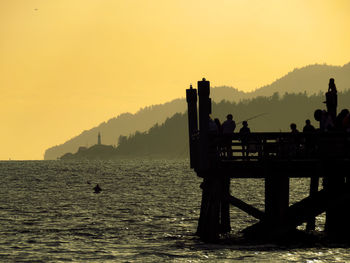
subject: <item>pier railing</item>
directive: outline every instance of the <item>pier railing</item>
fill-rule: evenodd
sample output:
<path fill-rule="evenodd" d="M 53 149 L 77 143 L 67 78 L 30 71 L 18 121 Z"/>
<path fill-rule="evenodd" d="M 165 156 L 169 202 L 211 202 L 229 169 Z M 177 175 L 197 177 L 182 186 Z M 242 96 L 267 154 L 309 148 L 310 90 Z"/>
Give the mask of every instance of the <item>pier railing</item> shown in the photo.
<path fill-rule="evenodd" d="M 209 152 L 219 160 L 244 161 L 280 160 L 293 159 L 301 159 L 305 160 L 323 158 L 321 159 L 349 158 L 350 133 L 334 132 L 320 133 L 322 132 L 308 133 L 269 132 L 258 132 L 244 135 L 237 133 L 230 135 L 209 135 Z"/>

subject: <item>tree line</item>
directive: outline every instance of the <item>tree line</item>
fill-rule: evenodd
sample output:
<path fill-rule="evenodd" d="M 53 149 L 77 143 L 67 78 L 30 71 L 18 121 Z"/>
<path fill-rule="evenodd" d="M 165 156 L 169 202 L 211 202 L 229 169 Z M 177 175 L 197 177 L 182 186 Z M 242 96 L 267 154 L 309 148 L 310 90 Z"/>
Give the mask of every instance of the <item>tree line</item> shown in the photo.
<path fill-rule="evenodd" d="M 289 131 L 290 123 L 296 123 L 299 130 L 302 130 L 306 119 L 310 119 L 312 124 L 316 127 L 319 127 L 313 117 L 315 109 L 325 109 L 325 98 L 323 93 L 321 93 L 309 96 L 305 93 L 286 93 L 282 96 L 277 93 L 267 97 L 262 96 L 251 99 L 243 100 L 237 103 L 224 100 L 218 103 L 213 102 L 212 107 L 212 118 L 219 118 L 222 123 L 230 112 L 237 124 L 236 132 L 242 127 L 241 122 L 257 115 L 262 115 L 247 122 L 252 132 L 270 132 Z M 168 119 L 161 125 L 157 124 L 145 132 L 137 132 L 128 136 L 120 136 L 118 140 L 118 145 L 117 149 L 118 155 L 126 157 L 150 157 L 157 158 L 161 157 L 168 158 L 184 158 L 188 157 L 188 140 L 187 113 L 177 113 Z M 338 113 L 344 108 L 349 108 L 350 102 L 350 91 L 338 92 Z"/>

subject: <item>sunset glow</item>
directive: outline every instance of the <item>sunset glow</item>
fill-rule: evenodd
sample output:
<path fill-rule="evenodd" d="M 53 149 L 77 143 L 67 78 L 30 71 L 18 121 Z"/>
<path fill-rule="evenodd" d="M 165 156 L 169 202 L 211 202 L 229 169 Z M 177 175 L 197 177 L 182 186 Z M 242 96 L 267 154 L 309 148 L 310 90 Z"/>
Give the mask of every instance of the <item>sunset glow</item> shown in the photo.
<path fill-rule="evenodd" d="M 124 112 L 134 112 L 147 105 L 163 103 L 179 97 L 184 97 L 185 90 L 189 85 L 204 77 L 210 80 L 213 86 L 226 85 L 245 91 L 250 91 L 271 83 L 295 68 L 315 63 L 337 65 L 342 65 L 350 61 L 350 0 L 289 0 L 285 1 L 271 0 L 222 0 L 214 1 L 178 0 L 174 1 L 154 0 L 62 0 L 58 1 L 36 0 L 0 0 L 0 87 L 1 91 L 0 118 L 2 125 L 0 132 L 0 159 L 43 159 L 44 149 L 62 143 L 83 131 Z"/>

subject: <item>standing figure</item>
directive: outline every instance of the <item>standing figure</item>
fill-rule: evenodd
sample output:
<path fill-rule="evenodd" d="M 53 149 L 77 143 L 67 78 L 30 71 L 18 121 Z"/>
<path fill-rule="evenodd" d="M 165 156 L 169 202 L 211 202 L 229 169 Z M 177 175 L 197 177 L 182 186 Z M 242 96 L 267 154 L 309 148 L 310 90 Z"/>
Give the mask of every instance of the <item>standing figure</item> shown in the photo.
<path fill-rule="evenodd" d="M 243 127 L 241 128 L 239 132 L 242 144 L 242 156 L 244 157 L 248 157 L 249 153 L 248 148 L 248 136 L 250 132 L 250 127 L 249 129 L 247 121 L 243 121 L 242 123 Z"/>
<path fill-rule="evenodd" d="M 227 119 L 223 122 L 222 126 L 223 134 L 232 134 L 234 131 L 236 127 L 236 124 L 234 120 L 233 121 L 233 117 L 232 114 L 228 114 L 226 117 Z"/>
<path fill-rule="evenodd" d="M 219 119 L 217 118 L 215 118 L 214 121 L 216 124 L 220 135 L 221 133 L 222 135 L 222 126 Z"/>
<path fill-rule="evenodd" d="M 300 144 L 299 138 L 294 136 L 290 138 L 289 151 L 289 155 L 294 157 L 298 155 L 299 154 Z M 295 123 L 291 123 L 290 125 L 291 133 L 294 134 L 298 134 L 299 132 Z"/>
<path fill-rule="evenodd" d="M 328 92 L 324 95 L 326 95 L 326 99 L 325 104 L 326 102 L 327 111 L 330 115 L 333 121 L 334 124 L 336 119 L 337 113 L 336 114 L 337 106 L 337 90 L 335 85 L 334 78 L 330 78 L 329 83 Z"/>
<path fill-rule="evenodd" d="M 299 130 L 298 132 L 297 127 L 295 123 L 291 123 L 290 125 L 291 133 L 299 133 Z"/>
<path fill-rule="evenodd" d="M 218 134 L 219 130 L 215 121 L 209 116 L 209 121 L 208 126 L 209 130 L 209 134 L 216 135 Z"/>
<path fill-rule="evenodd" d="M 316 130 L 314 126 L 310 124 L 312 123 L 311 122 L 308 118 L 305 122 L 306 123 L 303 129 L 304 134 L 306 132 L 315 132 Z"/>
<path fill-rule="evenodd" d="M 334 122 L 332 118 L 330 113 L 325 110 L 318 109 L 314 112 L 314 116 L 315 120 L 319 122 L 319 131 L 323 132 L 332 131 L 334 128 Z"/>
<path fill-rule="evenodd" d="M 305 134 L 304 145 L 304 152 L 307 157 L 308 157 L 312 156 L 315 152 L 315 139 L 313 133 L 317 131 L 313 125 L 311 125 L 311 122 L 308 118 L 305 122 L 306 124 L 303 129 L 303 133 Z"/>
<path fill-rule="evenodd" d="M 232 157 L 232 148 L 231 144 L 232 140 L 230 136 L 234 131 L 236 127 L 236 124 L 233 118 L 232 114 L 228 114 L 226 118 L 228 118 L 223 122 L 222 127 L 222 132 L 225 137 L 224 139 L 224 143 L 227 155 L 228 158 Z"/>

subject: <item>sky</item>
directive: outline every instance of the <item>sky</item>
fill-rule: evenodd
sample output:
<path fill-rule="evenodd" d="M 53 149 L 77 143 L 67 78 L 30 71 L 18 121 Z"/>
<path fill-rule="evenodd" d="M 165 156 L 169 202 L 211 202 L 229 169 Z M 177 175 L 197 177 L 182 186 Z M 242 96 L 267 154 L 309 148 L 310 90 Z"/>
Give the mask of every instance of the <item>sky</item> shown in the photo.
<path fill-rule="evenodd" d="M 185 88 L 204 77 L 211 81 L 211 86 L 228 85 L 244 91 L 250 91 L 271 83 L 295 68 L 317 63 L 321 64 L 342 65 L 350 62 L 350 1 L 344 0 L 164 0 L 0 0 L 0 160 L 26 160 L 43 159 L 44 149 L 63 143 L 76 135 L 124 112 L 135 112 L 142 107 L 166 102 L 185 95 Z"/>

